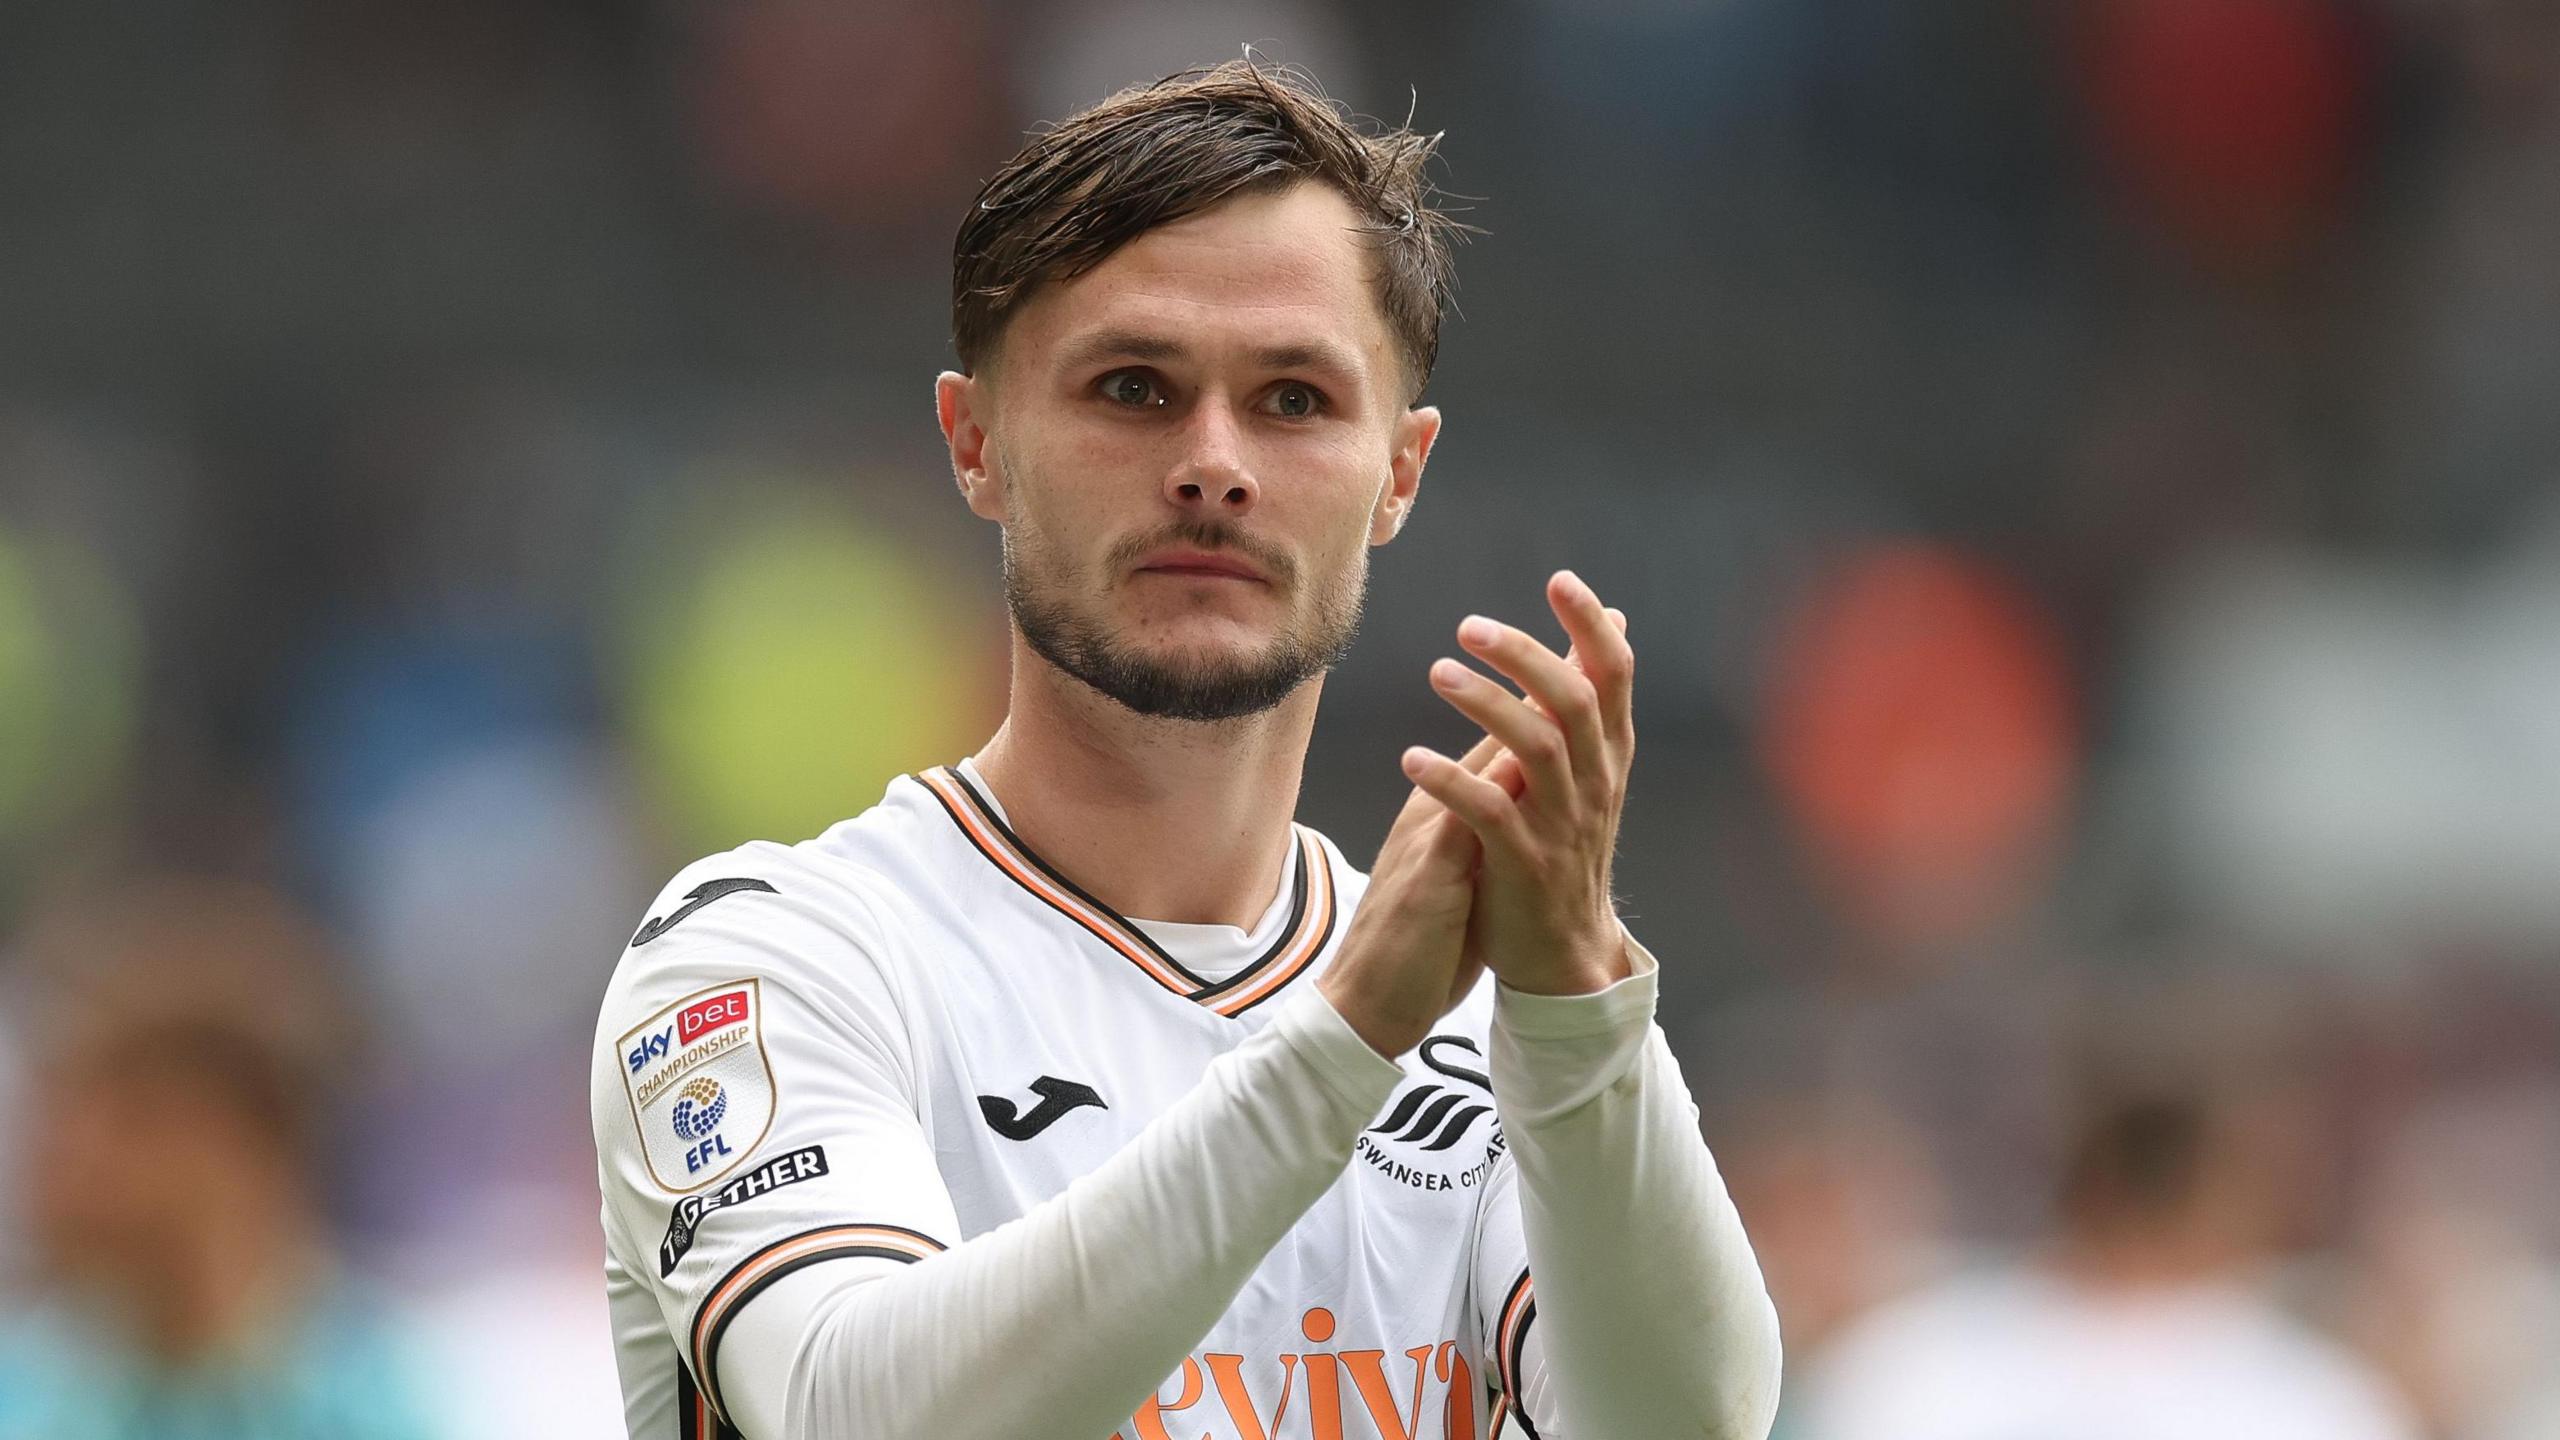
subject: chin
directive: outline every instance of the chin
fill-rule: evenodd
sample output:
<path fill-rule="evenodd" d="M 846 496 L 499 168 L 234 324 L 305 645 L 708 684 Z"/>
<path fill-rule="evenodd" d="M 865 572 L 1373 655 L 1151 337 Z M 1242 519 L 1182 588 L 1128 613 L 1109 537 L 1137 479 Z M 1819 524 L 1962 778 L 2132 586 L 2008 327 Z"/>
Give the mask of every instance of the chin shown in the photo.
<path fill-rule="evenodd" d="M 1268 648 L 1278 639 L 1282 627 L 1269 617 L 1250 617 L 1236 612 L 1241 607 L 1186 604 L 1177 607 L 1149 606 L 1139 609 L 1122 630 L 1122 642 L 1138 650 L 1167 657 L 1194 656 L 1205 659 L 1223 655 L 1243 660 Z"/>
<path fill-rule="evenodd" d="M 1184 625 L 1169 632 L 1153 629 L 1131 638 L 1127 652 L 1154 665 L 1206 673 L 1242 672 L 1256 668 L 1270 653 L 1275 642 L 1269 634 L 1234 626 L 1219 626 L 1213 630 Z"/>

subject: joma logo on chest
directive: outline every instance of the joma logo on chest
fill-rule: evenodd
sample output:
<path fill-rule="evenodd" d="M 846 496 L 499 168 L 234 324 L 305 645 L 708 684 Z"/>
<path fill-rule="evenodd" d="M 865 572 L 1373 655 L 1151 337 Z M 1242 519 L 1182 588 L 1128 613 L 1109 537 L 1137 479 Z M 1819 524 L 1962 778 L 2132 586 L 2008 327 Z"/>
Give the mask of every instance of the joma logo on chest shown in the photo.
<path fill-rule="evenodd" d="M 998 1095 L 978 1095 L 980 1110 L 992 1130 L 1011 1141 L 1029 1141 L 1072 1110 L 1082 1107 L 1110 1108 L 1097 1091 L 1082 1083 L 1041 1074 L 1028 1087 L 1040 1100 L 1028 1113 L 1019 1112 L 1015 1101 Z"/>

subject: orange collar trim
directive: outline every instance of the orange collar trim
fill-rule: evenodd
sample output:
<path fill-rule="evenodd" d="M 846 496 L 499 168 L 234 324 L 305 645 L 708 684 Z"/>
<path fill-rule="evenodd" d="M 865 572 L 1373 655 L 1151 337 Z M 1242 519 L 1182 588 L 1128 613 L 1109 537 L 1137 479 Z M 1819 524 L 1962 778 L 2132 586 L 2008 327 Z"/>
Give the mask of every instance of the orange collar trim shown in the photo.
<path fill-rule="evenodd" d="M 1254 961 L 1223 981 L 1211 982 L 1189 971 L 1135 925 L 1064 877 L 1021 842 L 977 789 L 951 767 L 936 767 L 917 775 L 974 849 L 1010 879 L 1125 958 L 1166 989 L 1231 1018 L 1272 996 L 1308 967 L 1329 942 L 1338 917 L 1333 876 L 1322 846 L 1302 827 L 1293 827 L 1300 853 L 1292 888 L 1290 917 L 1279 939 Z"/>

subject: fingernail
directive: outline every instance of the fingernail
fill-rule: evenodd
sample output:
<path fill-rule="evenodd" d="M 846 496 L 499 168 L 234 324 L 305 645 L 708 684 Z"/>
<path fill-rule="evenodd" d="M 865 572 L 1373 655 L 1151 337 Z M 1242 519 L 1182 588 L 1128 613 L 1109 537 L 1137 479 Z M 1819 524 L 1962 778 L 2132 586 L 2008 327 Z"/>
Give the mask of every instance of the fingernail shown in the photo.
<path fill-rule="evenodd" d="M 1472 644 L 1485 644 L 1493 641 L 1497 633 L 1495 623 L 1482 616 L 1470 616 L 1463 621 L 1458 632 L 1462 641 Z"/>

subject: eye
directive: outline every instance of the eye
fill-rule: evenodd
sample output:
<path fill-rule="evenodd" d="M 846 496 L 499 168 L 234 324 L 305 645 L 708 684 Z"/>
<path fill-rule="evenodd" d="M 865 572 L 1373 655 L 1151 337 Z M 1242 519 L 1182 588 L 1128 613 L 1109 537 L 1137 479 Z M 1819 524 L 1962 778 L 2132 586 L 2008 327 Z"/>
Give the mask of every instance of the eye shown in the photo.
<path fill-rule="evenodd" d="M 1271 392 L 1268 403 L 1271 412 L 1284 418 L 1297 419 L 1313 417 L 1324 409 L 1324 399 L 1321 392 L 1301 382 L 1287 382 L 1277 387 Z"/>
<path fill-rule="evenodd" d="M 1103 396 L 1116 404 L 1132 408 L 1159 407 L 1167 403 L 1148 372 L 1136 370 L 1122 370 L 1109 373 L 1098 382 L 1098 389 Z"/>

